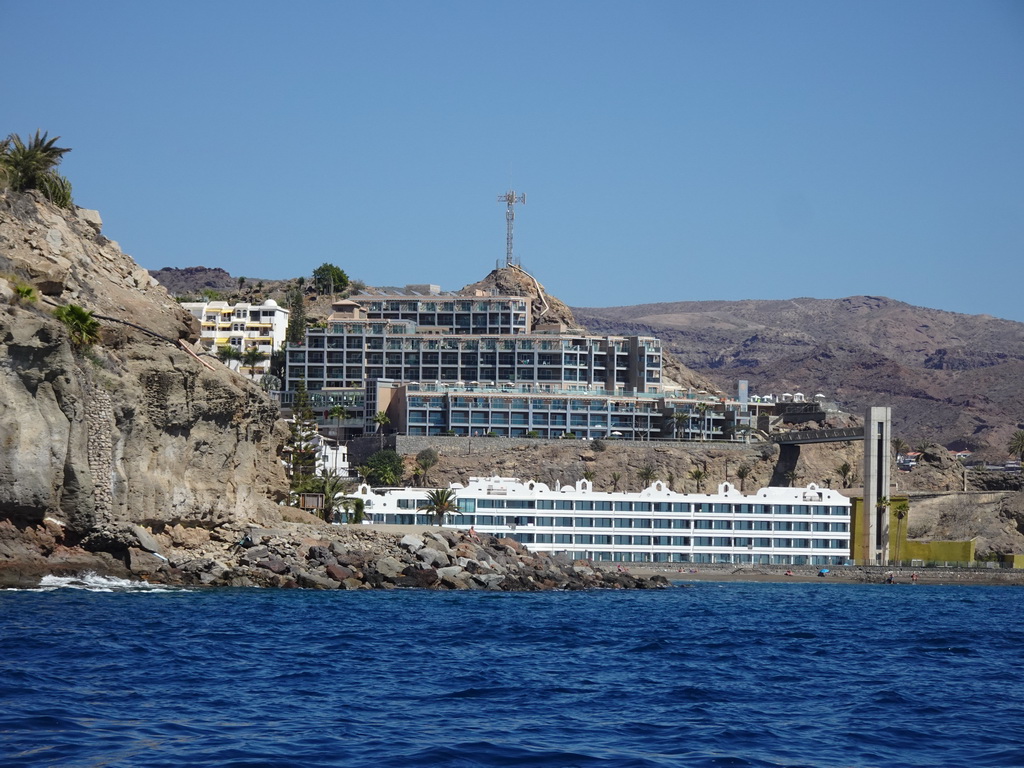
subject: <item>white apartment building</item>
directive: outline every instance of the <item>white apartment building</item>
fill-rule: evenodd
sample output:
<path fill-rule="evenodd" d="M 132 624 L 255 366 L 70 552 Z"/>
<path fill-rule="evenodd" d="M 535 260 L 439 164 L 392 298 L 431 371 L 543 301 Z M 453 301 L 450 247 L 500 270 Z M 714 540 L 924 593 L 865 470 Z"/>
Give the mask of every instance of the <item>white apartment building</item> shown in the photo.
<path fill-rule="evenodd" d="M 271 351 L 282 348 L 285 338 L 290 311 L 281 307 L 272 299 L 267 299 L 262 305 L 243 302 L 231 305 L 224 301 L 198 302 L 185 302 L 181 305 L 200 321 L 201 329 L 201 343 L 208 349 L 215 352 L 220 346 L 229 345 L 243 353 L 253 346 L 266 355 L 252 373 L 266 373 L 269 369 Z"/>

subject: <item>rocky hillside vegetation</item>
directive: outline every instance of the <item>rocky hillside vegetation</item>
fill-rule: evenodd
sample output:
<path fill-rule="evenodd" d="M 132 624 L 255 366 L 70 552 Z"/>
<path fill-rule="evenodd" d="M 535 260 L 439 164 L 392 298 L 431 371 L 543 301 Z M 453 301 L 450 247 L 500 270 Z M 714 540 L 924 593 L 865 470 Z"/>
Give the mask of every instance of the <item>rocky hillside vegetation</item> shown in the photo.
<path fill-rule="evenodd" d="M 641 333 L 659 336 L 684 365 L 715 380 L 721 390 L 734 391 L 738 379 L 749 379 L 754 393 L 821 392 L 841 403 L 846 410 L 857 413 L 872 405 L 892 405 L 896 434 L 912 446 L 931 440 L 953 448 L 990 449 L 1002 455 L 1011 433 L 1024 427 L 1024 404 L 1019 383 L 1024 375 L 1024 324 L 983 315 L 973 316 L 917 307 L 882 297 L 859 296 L 833 300 L 816 299 L 683 302 L 604 308 L 573 308 L 576 318 L 591 330 L 604 333 Z"/>

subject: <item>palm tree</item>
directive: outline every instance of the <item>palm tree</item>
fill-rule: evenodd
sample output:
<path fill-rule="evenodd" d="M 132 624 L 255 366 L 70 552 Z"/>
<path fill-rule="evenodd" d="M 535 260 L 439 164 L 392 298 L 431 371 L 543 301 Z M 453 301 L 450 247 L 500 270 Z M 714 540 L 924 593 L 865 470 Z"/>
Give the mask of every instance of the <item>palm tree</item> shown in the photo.
<path fill-rule="evenodd" d="M 646 489 L 656 477 L 656 471 L 653 466 L 649 464 L 645 464 L 638 472 L 638 478 Z"/>
<path fill-rule="evenodd" d="M 904 439 L 897 437 L 893 437 L 891 443 L 894 454 L 898 457 L 909 452 L 910 448 L 909 444 Z"/>
<path fill-rule="evenodd" d="M 358 524 L 362 523 L 365 516 L 365 502 L 359 498 L 346 497 L 339 500 L 339 505 L 344 512 L 346 517 L 345 522 L 352 524 Z"/>
<path fill-rule="evenodd" d="M 904 520 L 908 517 L 910 508 L 909 503 L 906 499 L 896 499 L 891 502 L 890 507 L 892 512 L 896 519 L 895 555 L 894 560 L 900 562 L 900 553 L 903 537 L 901 534 L 901 529 L 904 524 Z"/>
<path fill-rule="evenodd" d="M 381 449 L 383 449 L 384 441 L 384 432 L 383 428 L 391 422 L 385 411 L 379 411 L 373 416 L 373 421 L 377 426 L 377 430 L 380 435 L 380 441 Z"/>
<path fill-rule="evenodd" d="M 217 352 L 217 357 L 232 370 L 236 370 L 237 366 L 233 368 L 231 364 L 241 360 L 242 354 L 235 346 L 228 344 L 219 346 Z"/>
<path fill-rule="evenodd" d="M 1013 455 L 1017 457 L 1024 463 L 1024 430 L 1018 430 L 1013 433 L 1008 444 L 1008 451 Z"/>
<path fill-rule="evenodd" d="M 683 439 L 685 439 L 685 428 L 689 421 L 692 415 L 690 412 L 684 411 L 674 411 L 671 416 L 673 424 L 673 431 L 674 435 L 678 440 L 678 435 L 681 425 L 683 428 Z"/>
<path fill-rule="evenodd" d="M 847 461 L 837 467 L 837 472 L 842 480 L 843 488 L 849 488 L 852 483 L 852 477 L 853 471 L 852 467 Z"/>
<path fill-rule="evenodd" d="M 320 511 L 323 519 L 328 522 L 333 522 L 336 512 L 342 506 L 340 498 L 350 488 L 350 481 L 331 468 L 321 475 L 306 478 L 295 489 L 295 493 L 321 493 L 324 497 L 323 507 Z"/>
<path fill-rule="evenodd" d="M 696 405 L 696 409 L 700 417 L 700 438 L 702 442 L 706 439 L 707 413 L 713 407 L 712 403 L 706 402 L 701 402 Z"/>
<path fill-rule="evenodd" d="M 79 350 L 90 346 L 99 340 L 99 322 L 93 317 L 92 312 L 86 310 L 80 306 L 73 304 L 68 304 L 55 309 L 53 314 L 68 330 L 72 345 Z"/>
<path fill-rule="evenodd" d="M 745 481 L 747 477 L 749 477 L 752 471 L 750 467 L 746 465 L 740 465 L 736 470 L 736 476 L 740 482 L 740 491 L 742 494 L 745 490 Z"/>
<path fill-rule="evenodd" d="M 589 469 L 587 469 L 582 471 L 582 478 L 587 481 L 592 483 L 596 476 L 596 471 Z"/>
<path fill-rule="evenodd" d="M 33 189 L 40 189 L 50 198 L 47 187 L 51 187 L 59 176 L 54 169 L 61 161 L 62 157 L 71 148 L 60 148 L 55 145 L 60 137 L 49 139 L 47 133 L 41 133 L 37 130 L 35 134 L 26 144 L 18 134 L 10 134 L 0 145 L 0 164 L 7 184 L 12 190 L 20 192 Z"/>
<path fill-rule="evenodd" d="M 340 435 L 341 431 L 340 426 L 340 421 L 345 420 L 349 418 L 349 413 L 345 406 L 339 404 L 331 407 L 328 412 L 329 417 L 335 420 L 335 439 L 340 439 Z"/>
<path fill-rule="evenodd" d="M 425 500 L 418 508 L 433 515 L 438 525 L 443 525 L 445 514 L 457 512 L 458 508 L 454 491 L 450 489 L 436 489 L 429 491 Z"/>
<path fill-rule="evenodd" d="M 429 483 L 428 473 L 430 469 L 437 465 L 439 460 L 438 452 L 432 448 L 426 448 L 417 453 L 415 460 L 416 467 L 421 471 L 423 484 L 425 485 Z"/>
<path fill-rule="evenodd" d="M 698 493 L 702 492 L 704 482 L 708 474 L 703 470 L 699 468 L 695 468 L 689 472 L 689 478 L 695 481 Z"/>
<path fill-rule="evenodd" d="M 621 482 L 622 477 L 621 473 L 617 472 L 612 472 L 610 476 L 612 483 L 613 487 L 613 491 L 618 492 L 619 483 Z"/>
<path fill-rule="evenodd" d="M 254 378 L 259 363 L 267 358 L 267 354 L 261 351 L 255 346 L 249 346 L 241 355 L 242 364 L 250 370 L 250 378 Z"/>
<path fill-rule="evenodd" d="M 784 475 L 790 487 L 793 487 L 798 479 L 799 476 L 795 470 L 788 470 Z"/>

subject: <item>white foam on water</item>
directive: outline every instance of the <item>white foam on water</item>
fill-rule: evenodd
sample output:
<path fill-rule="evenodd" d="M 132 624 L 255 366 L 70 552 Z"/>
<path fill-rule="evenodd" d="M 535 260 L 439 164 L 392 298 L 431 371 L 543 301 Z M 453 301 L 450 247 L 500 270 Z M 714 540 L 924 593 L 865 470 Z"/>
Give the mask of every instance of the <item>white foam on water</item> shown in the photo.
<path fill-rule="evenodd" d="M 100 575 L 90 571 L 76 576 L 63 576 L 47 575 L 41 579 L 38 588 L 32 591 L 50 591 L 58 589 L 75 589 L 98 592 L 159 592 L 182 591 L 165 585 L 154 584 L 109 576 Z"/>

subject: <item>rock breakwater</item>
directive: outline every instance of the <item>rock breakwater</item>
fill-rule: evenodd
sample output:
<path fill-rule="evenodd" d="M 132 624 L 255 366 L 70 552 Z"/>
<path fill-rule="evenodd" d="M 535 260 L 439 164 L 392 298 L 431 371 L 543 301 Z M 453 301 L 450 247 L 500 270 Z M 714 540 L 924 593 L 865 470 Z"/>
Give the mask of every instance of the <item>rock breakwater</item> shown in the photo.
<path fill-rule="evenodd" d="M 72 575 L 87 571 L 175 585 L 331 589 L 374 589 L 417 588 L 448 590 L 538 591 L 606 588 L 641 589 L 665 587 L 669 583 L 661 574 L 650 577 L 601 570 L 563 556 L 530 552 L 513 540 L 440 528 L 380 529 L 374 526 L 331 526 L 318 524 L 284 522 L 271 528 L 235 523 L 209 528 L 172 525 L 153 531 L 137 524 L 103 531 L 102 554 L 61 545 L 61 531 L 55 524 L 17 532 L 0 530 L 0 586 L 33 586 L 43 574 Z"/>

